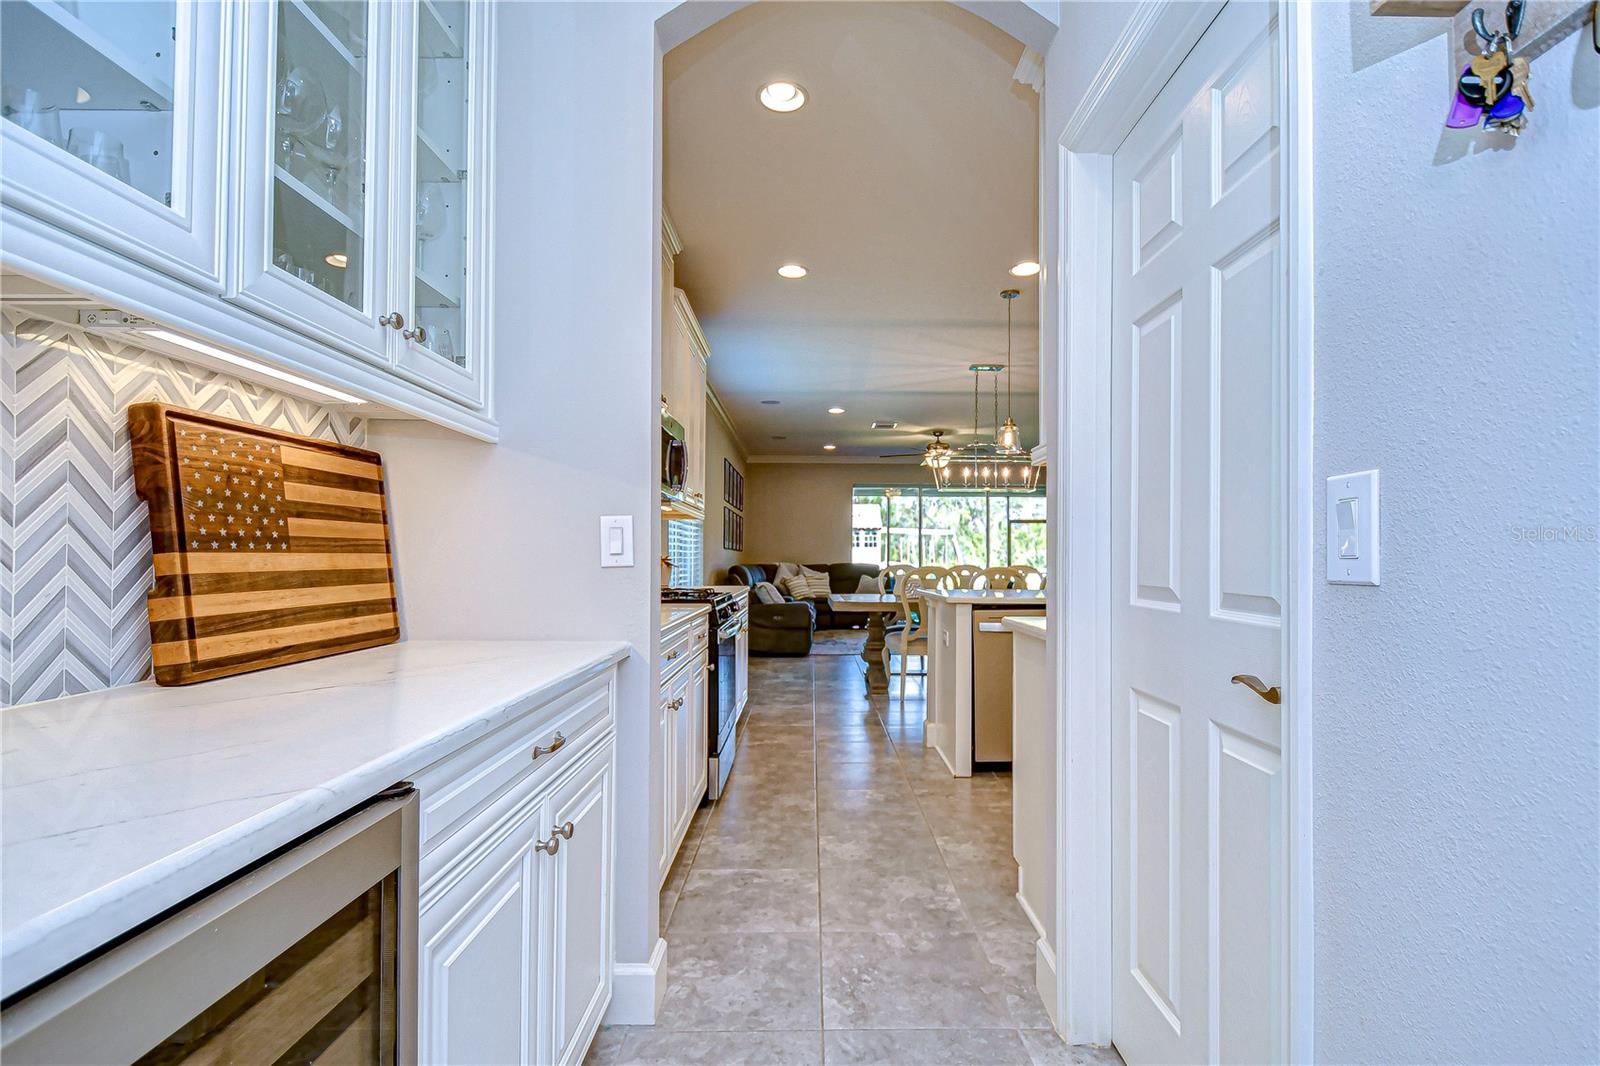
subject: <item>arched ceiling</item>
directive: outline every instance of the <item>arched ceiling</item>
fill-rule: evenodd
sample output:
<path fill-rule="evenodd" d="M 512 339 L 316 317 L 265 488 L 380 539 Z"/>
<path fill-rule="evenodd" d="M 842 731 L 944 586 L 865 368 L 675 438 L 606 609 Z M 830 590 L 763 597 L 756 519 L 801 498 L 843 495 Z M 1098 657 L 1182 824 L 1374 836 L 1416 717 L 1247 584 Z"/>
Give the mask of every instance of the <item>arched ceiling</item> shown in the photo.
<path fill-rule="evenodd" d="M 739 10 L 668 53 L 665 62 L 665 202 L 683 241 L 676 279 L 694 305 L 713 351 L 709 378 L 753 455 L 823 456 L 822 443 L 837 442 L 836 457 L 868 457 L 920 447 L 932 427 L 972 433 L 972 363 L 1003 361 L 1006 348 L 1004 287 L 1016 287 L 1012 403 L 1028 444 L 1037 441 L 1037 279 L 1014 279 L 1006 272 L 1016 261 L 1037 259 L 1038 96 L 1011 78 L 1024 46 L 986 21 L 949 3 L 764 3 Z M 769 112 L 755 99 L 761 84 L 778 79 L 796 80 L 809 94 L 805 107 L 788 115 Z M 811 274 L 798 282 L 778 278 L 775 268 L 788 261 L 804 264 Z M 874 418 L 900 422 L 896 432 L 870 430 Z M 982 423 L 992 420 L 985 379 Z M 843 417 L 825 413 L 833 404 L 847 408 Z"/>

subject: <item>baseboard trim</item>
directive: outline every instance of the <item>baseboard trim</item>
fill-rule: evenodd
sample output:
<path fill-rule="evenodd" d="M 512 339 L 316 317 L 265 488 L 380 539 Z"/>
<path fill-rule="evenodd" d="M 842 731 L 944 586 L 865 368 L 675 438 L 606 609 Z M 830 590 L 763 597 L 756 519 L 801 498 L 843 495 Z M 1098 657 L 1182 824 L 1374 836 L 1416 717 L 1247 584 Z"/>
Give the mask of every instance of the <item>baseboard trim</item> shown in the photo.
<path fill-rule="evenodd" d="M 1022 880 L 1023 872 L 1019 866 L 1019 879 L 1018 890 L 1015 895 L 1016 899 L 1035 932 L 1038 939 L 1047 940 L 1047 935 L 1042 924 L 1025 897 L 1022 890 Z"/>
<path fill-rule="evenodd" d="M 1023 894 L 1023 871 L 1019 866 L 1018 888 L 1016 898 L 1022 910 L 1036 933 L 1035 950 L 1036 987 L 1052 1024 L 1059 1034 L 1061 1028 L 1057 1013 L 1057 974 L 1056 957 L 1048 942 L 1048 938 L 1041 922 Z"/>
<path fill-rule="evenodd" d="M 614 965 L 612 1001 L 604 1017 L 604 1025 L 653 1025 L 665 990 L 664 969 L 667 947 L 666 939 L 658 938 L 649 960 L 644 963 L 618 963 Z"/>
<path fill-rule="evenodd" d="M 1036 941 L 1036 984 L 1047 1014 L 1058 1034 L 1062 1033 L 1061 1021 L 1057 1016 L 1057 974 L 1056 957 L 1043 937 Z"/>

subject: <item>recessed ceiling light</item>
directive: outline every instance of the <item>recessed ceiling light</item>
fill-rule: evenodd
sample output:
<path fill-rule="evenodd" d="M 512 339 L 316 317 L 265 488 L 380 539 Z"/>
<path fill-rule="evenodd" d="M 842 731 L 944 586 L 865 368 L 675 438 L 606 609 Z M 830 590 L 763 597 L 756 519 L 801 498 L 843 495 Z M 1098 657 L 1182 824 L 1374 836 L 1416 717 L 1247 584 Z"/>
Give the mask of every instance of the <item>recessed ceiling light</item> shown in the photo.
<path fill-rule="evenodd" d="M 832 443 L 828 443 L 823 445 L 823 450 L 828 451 L 832 451 L 836 449 L 837 445 Z"/>
<path fill-rule="evenodd" d="M 807 99 L 805 91 L 797 84 L 785 81 L 775 81 L 763 86 L 759 94 L 760 102 L 769 110 L 782 113 L 793 112 L 803 106 Z"/>
<path fill-rule="evenodd" d="M 1009 273 L 1018 277 L 1030 277 L 1038 275 L 1041 269 L 1039 263 L 1032 261 L 1024 261 L 1018 263 L 1010 269 Z"/>
<path fill-rule="evenodd" d="M 346 253 L 338 252 L 325 255 L 325 262 L 331 266 L 342 269 L 348 267 L 348 257 Z"/>
<path fill-rule="evenodd" d="M 779 405 L 781 401 L 774 399 L 766 399 L 759 402 L 763 405 Z"/>
<path fill-rule="evenodd" d="M 779 267 L 777 271 L 780 277 L 788 279 L 798 279 L 806 277 L 808 273 L 807 269 L 803 266 L 798 264 L 786 264 Z"/>
<path fill-rule="evenodd" d="M 833 406 L 828 409 L 828 413 L 831 415 L 841 415 L 845 413 L 845 409 L 838 406 Z"/>

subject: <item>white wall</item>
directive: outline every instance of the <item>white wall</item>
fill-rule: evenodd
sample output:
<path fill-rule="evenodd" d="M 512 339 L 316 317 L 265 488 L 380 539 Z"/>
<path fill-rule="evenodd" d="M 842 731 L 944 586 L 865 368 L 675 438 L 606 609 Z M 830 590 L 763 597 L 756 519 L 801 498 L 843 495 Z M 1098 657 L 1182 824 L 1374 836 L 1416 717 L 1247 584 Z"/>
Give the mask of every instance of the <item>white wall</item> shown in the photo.
<path fill-rule="evenodd" d="M 1519 141 L 1443 131 L 1446 23 L 1370 18 L 1364 4 L 1314 7 L 1316 251 L 1316 474 L 1321 477 L 1373 467 L 1382 469 L 1383 586 L 1378 589 L 1314 585 L 1317 1056 L 1328 1061 L 1597 1061 L 1599 847 L 1597 665 L 1597 375 L 1600 363 L 1600 59 L 1578 33 L 1532 63 L 1536 111 Z M 1586 526 L 1580 539 L 1519 543 L 1520 527 Z M 1499 278 L 1485 284 L 1468 249 L 1481 240 Z"/>
<path fill-rule="evenodd" d="M 1384 583 L 1379 589 L 1314 585 L 1314 803 L 1316 1058 L 1330 1062 L 1597 1061 L 1598 929 L 1600 629 L 1597 624 L 1600 334 L 1600 65 L 1583 31 L 1533 61 L 1531 129 L 1518 141 L 1445 131 L 1448 21 L 1371 17 L 1362 2 L 1313 4 L 1316 291 L 1316 477 L 1373 467 L 1382 468 Z M 1057 263 L 1056 147 L 1066 122 L 1135 8 L 1133 4 L 1063 4 L 1060 32 L 1074 47 L 1053 49 L 1045 95 L 1042 263 Z M 1518 529 L 1578 526 L 1577 538 L 1519 542 Z M 1057 351 L 1058 314 L 1046 289 L 1041 350 Z M 1054 386 L 1047 358 L 1045 424 L 1054 424 Z"/>
<path fill-rule="evenodd" d="M 658 939 L 652 827 L 658 821 L 652 752 L 659 525 L 656 499 L 658 378 L 652 353 L 658 345 L 659 191 L 655 186 L 660 66 L 653 24 L 665 4 L 500 4 L 496 176 L 496 374 L 502 441 L 491 447 L 412 422 L 373 423 L 368 440 L 387 460 L 406 632 L 412 638 L 613 638 L 627 640 L 636 652 L 623 666 L 618 731 L 617 959 L 624 963 L 644 963 Z M 602 570 L 598 564 L 598 516 L 634 514 L 636 567 Z"/>
<path fill-rule="evenodd" d="M 931 484 L 931 477 L 919 465 L 887 462 L 786 463 L 752 462 L 747 470 L 745 559 L 753 563 L 792 562 L 814 564 L 852 561 L 852 489 L 857 485 L 888 486 Z"/>

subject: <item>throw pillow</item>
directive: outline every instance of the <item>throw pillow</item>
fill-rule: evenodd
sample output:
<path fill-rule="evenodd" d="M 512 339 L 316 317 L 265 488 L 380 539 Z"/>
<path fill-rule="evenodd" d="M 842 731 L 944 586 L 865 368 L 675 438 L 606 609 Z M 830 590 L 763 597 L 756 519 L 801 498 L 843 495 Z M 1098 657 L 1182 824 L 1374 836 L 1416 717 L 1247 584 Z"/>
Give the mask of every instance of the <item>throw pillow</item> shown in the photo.
<path fill-rule="evenodd" d="M 859 594 L 877 594 L 879 590 L 876 577 L 867 575 L 861 575 L 856 592 Z"/>
<path fill-rule="evenodd" d="M 831 592 L 827 577 L 812 571 L 802 570 L 798 574 L 782 579 L 779 584 L 795 599 L 809 599 L 826 598 Z"/>
<path fill-rule="evenodd" d="M 797 575 L 801 569 L 797 564 L 791 563 L 777 563 L 774 575 L 774 581 L 781 586 L 784 579 Z"/>
<path fill-rule="evenodd" d="M 776 604 L 784 602 L 784 596 L 773 583 L 764 581 L 755 586 L 754 593 L 758 602 L 765 604 Z"/>

